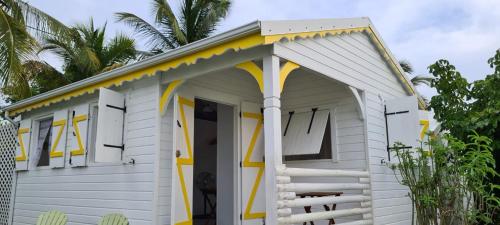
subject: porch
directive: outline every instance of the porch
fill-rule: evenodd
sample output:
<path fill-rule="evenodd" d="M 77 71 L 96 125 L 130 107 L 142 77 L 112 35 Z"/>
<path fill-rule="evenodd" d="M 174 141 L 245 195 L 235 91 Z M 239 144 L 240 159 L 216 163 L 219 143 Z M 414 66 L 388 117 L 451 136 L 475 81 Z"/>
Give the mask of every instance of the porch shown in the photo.
<path fill-rule="evenodd" d="M 194 65 L 181 67 L 164 73 L 162 79 L 164 94 L 169 90 L 168 103 L 164 104 L 165 109 L 174 108 L 176 96 L 189 96 L 192 100 L 200 99 L 230 106 L 235 109 L 235 127 L 234 160 L 235 176 L 234 193 L 228 193 L 234 197 L 233 224 L 265 224 L 286 224 L 297 224 L 312 221 L 316 224 L 328 224 L 331 218 L 338 224 L 373 224 L 372 219 L 370 179 L 368 168 L 368 160 L 363 92 L 357 89 L 317 72 L 273 55 L 269 55 L 270 48 L 266 46 L 237 52 L 228 52 L 223 55 L 198 62 Z M 298 195 L 309 192 L 340 192 L 342 196 L 325 196 L 313 198 L 300 198 Z M 186 218 L 190 215 L 171 209 L 172 217 L 178 216 Z M 332 206 L 336 204 L 336 210 L 325 211 L 324 205 Z M 308 141 L 311 148 L 305 149 L 298 145 Z M 310 206 L 312 213 L 306 213 L 304 207 Z M 172 224 L 184 221 L 173 218 Z M 177 201 L 183 201 L 183 196 L 179 195 Z M 189 205 L 195 204 L 191 197 Z M 173 115 L 178 112 L 165 112 Z M 299 134 L 306 132 L 307 136 Z"/>

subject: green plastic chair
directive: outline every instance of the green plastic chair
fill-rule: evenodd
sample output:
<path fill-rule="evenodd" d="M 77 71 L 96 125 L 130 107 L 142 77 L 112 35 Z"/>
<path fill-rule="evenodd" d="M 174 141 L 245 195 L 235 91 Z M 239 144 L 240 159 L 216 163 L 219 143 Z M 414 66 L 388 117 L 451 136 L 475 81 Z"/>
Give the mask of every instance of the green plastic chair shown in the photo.
<path fill-rule="evenodd" d="M 124 215 L 117 213 L 110 213 L 112 214 L 108 214 L 101 218 L 101 219 L 98 224 L 99 225 L 129 225 L 129 221 L 128 220 Z"/>
<path fill-rule="evenodd" d="M 59 211 L 55 210 L 53 210 L 41 214 L 38 218 L 36 225 L 65 225 L 67 222 L 67 216 L 63 213 Z"/>

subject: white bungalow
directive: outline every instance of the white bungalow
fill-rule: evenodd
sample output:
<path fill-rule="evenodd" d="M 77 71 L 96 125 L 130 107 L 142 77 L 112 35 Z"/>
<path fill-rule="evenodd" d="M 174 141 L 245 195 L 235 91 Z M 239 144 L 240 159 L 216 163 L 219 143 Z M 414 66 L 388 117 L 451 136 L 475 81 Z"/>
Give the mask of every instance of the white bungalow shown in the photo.
<path fill-rule="evenodd" d="M 289 21 L 257 21 L 124 67 L 113 70 L 16 103 L 4 108 L 6 116 L 19 121 L 16 177 L 12 221 L 15 225 L 34 224 L 39 214 L 49 210 L 59 210 L 68 215 L 68 225 L 96 224 L 101 215 L 113 212 L 123 213 L 133 225 L 202 224 L 301 224 L 307 221 L 323 224 L 335 223 L 348 225 L 373 224 L 410 224 L 412 209 L 406 188 L 398 184 L 393 172 L 385 164 L 391 160 L 387 149 L 396 139 L 414 147 L 421 132 L 427 130 L 428 122 L 419 121 L 418 104 L 422 105 L 415 95 L 415 89 L 385 45 L 368 18 Z"/>

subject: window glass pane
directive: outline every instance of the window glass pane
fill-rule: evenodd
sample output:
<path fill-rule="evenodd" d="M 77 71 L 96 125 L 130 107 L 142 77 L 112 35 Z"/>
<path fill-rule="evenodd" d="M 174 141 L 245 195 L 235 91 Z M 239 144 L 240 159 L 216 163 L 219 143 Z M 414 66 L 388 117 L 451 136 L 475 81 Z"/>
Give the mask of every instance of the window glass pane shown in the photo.
<path fill-rule="evenodd" d="M 52 123 L 53 119 L 51 118 L 47 118 L 49 119 L 40 120 L 38 124 L 38 132 L 37 143 L 34 155 L 34 163 L 36 163 L 36 166 L 48 166 L 49 164 L 49 155 L 51 146 L 52 136 Z"/>

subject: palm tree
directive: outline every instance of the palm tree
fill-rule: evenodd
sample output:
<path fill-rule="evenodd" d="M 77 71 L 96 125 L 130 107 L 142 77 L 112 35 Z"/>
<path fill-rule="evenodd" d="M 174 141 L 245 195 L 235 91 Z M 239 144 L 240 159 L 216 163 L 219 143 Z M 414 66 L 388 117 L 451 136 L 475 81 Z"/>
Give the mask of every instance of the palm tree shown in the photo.
<path fill-rule="evenodd" d="M 9 85 L 15 84 L 20 81 L 25 81 L 28 79 L 23 72 L 27 69 L 23 64 L 36 58 L 36 53 L 38 46 L 36 38 L 46 35 L 62 35 L 68 30 L 64 25 L 52 17 L 32 6 L 20 0 L 0 0 L 0 84 L 3 88 Z M 19 95 L 23 95 L 29 92 L 28 86 L 24 85 L 12 90 Z"/>
<path fill-rule="evenodd" d="M 143 19 L 132 13 L 122 12 L 116 13 L 117 20 L 130 26 L 141 36 L 148 38 L 148 42 L 153 52 L 158 53 L 162 52 L 208 37 L 211 33 L 215 31 L 216 27 L 220 20 L 226 17 L 231 4 L 230 0 L 185 0 L 182 2 L 181 9 L 179 13 L 179 18 L 173 13 L 172 9 L 166 0 L 153 0 L 152 9 L 154 16 L 154 25 L 147 22 Z"/>
<path fill-rule="evenodd" d="M 101 72 L 113 69 L 122 65 L 135 58 L 136 53 L 134 40 L 122 34 L 118 34 L 107 42 L 105 40 L 106 24 L 101 28 L 95 28 L 92 18 L 88 24 L 78 24 L 72 27 L 68 37 L 50 37 L 46 38 L 40 51 L 50 51 L 54 53 L 64 61 L 63 67 L 64 75 L 69 82 L 75 82 L 94 75 Z"/>
<path fill-rule="evenodd" d="M 414 86 L 418 86 L 423 85 L 430 86 L 431 83 L 433 79 L 433 77 L 422 75 L 416 75 L 410 80 L 411 82 Z M 413 74 L 414 70 L 413 71 L 413 67 L 408 61 L 404 60 L 400 60 L 399 63 L 404 72 L 405 72 L 409 74 Z"/>
<path fill-rule="evenodd" d="M 13 77 L 2 89 L 2 93 L 4 96 L 6 102 L 15 102 L 31 96 L 33 96 L 62 86 L 68 84 L 68 82 L 61 72 L 60 72 L 45 62 L 37 60 L 29 60 L 22 64 L 22 76 Z"/>

